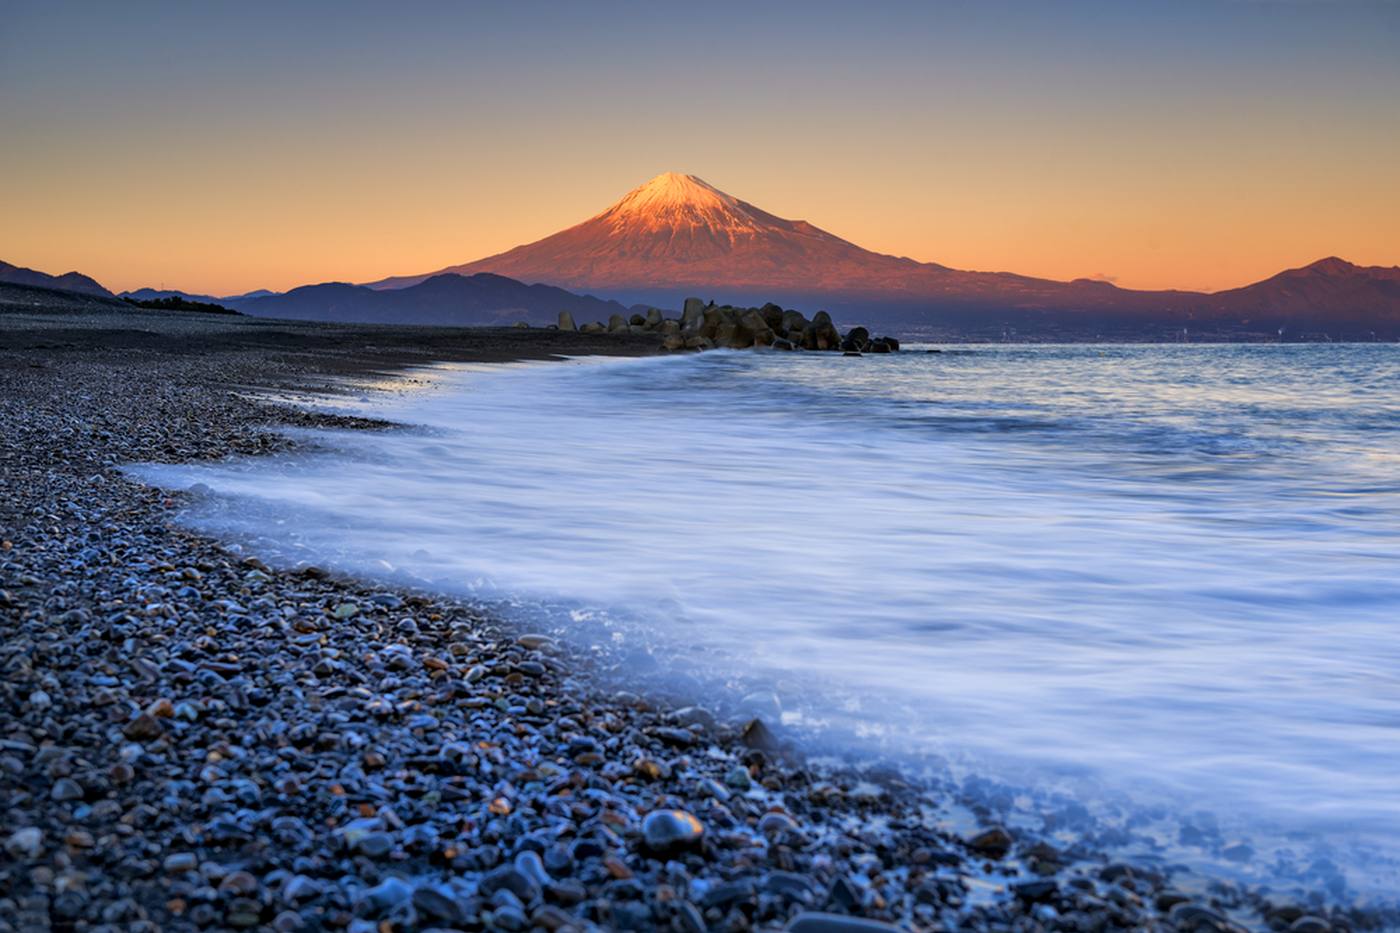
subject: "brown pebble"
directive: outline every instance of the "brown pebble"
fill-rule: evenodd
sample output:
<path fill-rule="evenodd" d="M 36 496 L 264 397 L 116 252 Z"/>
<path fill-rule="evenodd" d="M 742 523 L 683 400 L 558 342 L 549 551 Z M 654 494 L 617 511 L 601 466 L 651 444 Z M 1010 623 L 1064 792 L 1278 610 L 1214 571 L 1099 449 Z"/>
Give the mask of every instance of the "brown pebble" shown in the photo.
<path fill-rule="evenodd" d="M 1014 840 L 1003 827 L 993 827 L 975 835 L 967 840 L 968 847 L 979 854 L 995 859 L 1000 859 L 1008 853 Z"/>
<path fill-rule="evenodd" d="M 742 738 L 743 743 L 750 748 L 769 752 L 778 750 L 780 746 L 777 738 L 761 719 L 754 719 L 743 729 Z"/>
<path fill-rule="evenodd" d="M 123 732 L 126 737 L 134 740 L 143 741 L 157 738 L 163 733 L 163 728 L 160 724 L 151 714 L 143 712 L 125 726 Z"/>
<path fill-rule="evenodd" d="M 614 878 L 618 880 L 626 880 L 634 877 L 633 873 L 628 866 L 619 859 L 614 856 L 608 856 L 604 861 L 604 865 L 612 876 Z"/>

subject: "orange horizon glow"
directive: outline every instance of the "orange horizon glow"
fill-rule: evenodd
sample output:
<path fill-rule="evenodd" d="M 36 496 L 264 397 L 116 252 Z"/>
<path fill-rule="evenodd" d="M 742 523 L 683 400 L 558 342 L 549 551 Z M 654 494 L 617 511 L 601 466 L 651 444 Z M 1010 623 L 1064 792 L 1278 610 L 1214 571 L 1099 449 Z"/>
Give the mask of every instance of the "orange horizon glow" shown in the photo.
<path fill-rule="evenodd" d="M 207 206 L 195 220 L 149 224 L 127 221 L 85 225 L 79 219 L 101 192 L 75 193 L 75 205 L 47 202 L 50 223 L 0 232 L 0 260 L 54 274 L 75 270 L 92 276 L 113 291 L 160 287 L 213 295 L 235 295 L 262 287 L 278 291 L 328 281 L 368 282 L 395 275 L 423 273 L 489 256 L 557 232 L 600 211 L 642 178 L 624 187 L 581 192 L 576 184 L 552 190 L 481 178 L 458 183 L 460 206 L 418 213 L 405 209 L 370 208 L 353 224 L 345 201 L 331 188 L 301 195 L 297 217 L 283 215 L 271 230 L 232 204 Z M 973 193 L 944 204 L 942 212 L 958 233 L 920 232 L 922 211 L 862 214 L 860 193 L 848 191 L 824 214 L 783 204 L 803 197 L 791 177 L 770 197 L 717 181 L 719 188 L 780 216 L 807 221 L 868 249 L 965 270 L 1013 272 L 1047 279 L 1101 278 L 1124 288 L 1214 291 L 1242 286 L 1333 254 L 1361 266 L 1398 264 L 1400 200 L 1389 212 L 1329 219 L 1315 211 L 1306 226 L 1268 217 L 1267 204 L 1241 205 L 1235 211 L 1252 216 L 1251 223 L 1206 224 L 1160 209 L 1126 217 L 1108 211 L 1076 212 L 1072 226 L 1059 220 L 1068 207 L 976 206 Z M 470 201 L 489 202 L 490 221 L 460 222 Z M 531 195 L 505 204 L 491 194 L 503 188 Z M 103 212 L 130 218 L 132 209 L 116 203 Z M 427 195 L 401 190 L 400 197 L 411 205 Z M 878 188 L 872 200 L 893 199 Z M 691 170 L 710 179 L 717 173 Z"/>
<path fill-rule="evenodd" d="M 152 286 L 212 295 L 418 274 L 491 256 L 586 220 L 659 172 L 691 173 L 774 215 L 805 220 L 867 249 L 968 270 L 1012 272 L 1050 279 L 1103 278 L 1125 288 L 1213 291 L 1241 286 L 1333 254 L 1359 265 L 1400 265 L 1400 110 L 1400 6 L 1284 4 L 1037 4 L 1008 1 L 968 6 L 895 2 L 875 12 L 814 3 L 801 15 L 723 3 L 689 12 L 682 32 L 664 11 L 620 6 L 554 7 L 546 19 L 517 8 L 439 11 L 430 29 L 373 5 L 348 1 L 327 17 L 315 3 L 284 12 L 277 31 L 248 9 L 173 5 L 139 18 L 100 4 L 66 17 L 60 5 L 21 6 L 0 30 L 0 174 L 8 181 L 0 260 L 52 273 L 80 270 L 116 291 Z M 710 61 L 703 82 L 678 62 Z"/>

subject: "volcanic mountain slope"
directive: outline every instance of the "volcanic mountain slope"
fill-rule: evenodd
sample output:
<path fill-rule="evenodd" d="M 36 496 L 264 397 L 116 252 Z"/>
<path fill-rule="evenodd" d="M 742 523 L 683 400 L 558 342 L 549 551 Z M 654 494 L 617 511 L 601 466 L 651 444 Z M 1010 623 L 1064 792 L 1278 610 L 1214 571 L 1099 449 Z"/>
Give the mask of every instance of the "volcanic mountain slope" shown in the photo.
<path fill-rule="evenodd" d="M 886 285 L 924 269 L 944 269 L 869 251 L 807 223 L 780 218 L 719 190 L 695 176 L 666 172 L 632 191 L 607 210 L 569 229 L 498 255 L 440 271 L 463 273 L 489 271 L 528 281 L 544 280 L 566 287 L 608 288 L 613 290 L 711 288 L 717 285 L 809 290 L 839 290 Z M 422 275 L 386 279 L 371 287 L 400 288 L 426 279 Z"/>
<path fill-rule="evenodd" d="M 785 220 L 728 194 L 691 175 L 665 173 L 636 188 L 602 213 L 566 230 L 497 255 L 440 271 L 462 273 L 488 271 L 525 281 L 600 292 L 622 300 L 676 304 L 686 293 L 749 304 L 772 300 L 799 306 L 921 314 L 928 312 L 1013 312 L 1021 315 L 1070 312 L 1081 318 L 1140 319 L 1143 314 L 1170 325 L 1219 316 L 1341 314 L 1400 320 L 1400 299 L 1395 295 L 1394 270 L 1357 267 L 1339 260 L 1326 260 L 1241 289 L 1211 295 L 1180 291 L 1133 291 L 1086 279 L 1061 282 L 1001 272 L 970 272 L 869 251 L 804 221 Z M 369 286 L 382 289 L 402 288 L 426 280 L 427 274 L 386 279 Z"/>
<path fill-rule="evenodd" d="M 686 292 L 746 293 L 753 301 L 818 295 L 957 305 L 1101 306 L 1121 291 L 1101 282 L 1063 283 L 1005 273 L 967 272 L 870 251 L 801 220 L 786 220 L 732 196 L 691 175 L 665 172 L 632 191 L 607 210 L 575 226 L 538 241 L 480 260 L 440 271 L 462 273 L 489 271 L 526 281 L 544 281 L 564 287 L 600 290 L 631 300 L 657 300 Z M 370 285 L 375 288 L 401 288 L 425 280 L 427 275 L 390 278 Z"/>

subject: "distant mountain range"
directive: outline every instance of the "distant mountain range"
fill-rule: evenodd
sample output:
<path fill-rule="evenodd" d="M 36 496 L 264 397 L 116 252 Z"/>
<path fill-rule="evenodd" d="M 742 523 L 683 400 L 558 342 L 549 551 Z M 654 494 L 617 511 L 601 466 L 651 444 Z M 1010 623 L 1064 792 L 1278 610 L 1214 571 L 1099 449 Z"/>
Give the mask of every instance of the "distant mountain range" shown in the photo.
<path fill-rule="evenodd" d="M 220 303 L 250 315 L 293 319 L 445 325 L 498 325 L 524 321 L 539 324 L 554 323 L 560 311 L 569 310 L 578 320 L 607 320 L 613 313 L 626 313 L 628 309 L 617 303 L 585 295 L 581 296 L 550 285 L 528 285 L 500 275 L 481 273 L 471 275 L 441 274 L 398 290 L 377 290 L 365 286 L 337 283 L 304 286 L 285 293 L 252 298 L 220 299 Z"/>
<path fill-rule="evenodd" d="M 181 298 L 186 300 L 229 305 L 229 303 L 272 295 L 280 294 L 271 290 L 261 289 L 238 295 L 221 297 L 183 292 L 178 290 L 160 289 L 147 287 L 119 293 L 118 297 L 129 298 L 139 301 L 147 301 L 171 298 Z"/>
<path fill-rule="evenodd" d="M 1099 280 L 1054 281 L 1002 272 L 964 271 L 870 251 L 805 222 L 779 218 L 689 175 L 665 173 L 630 192 L 605 211 L 563 231 L 493 256 L 422 275 L 394 277 L 363 285 L 324 282 L 277 294 L 263 290 L 227 298 L 148 288 L 122 294 L 142 301 L 173 296 L 220 304 L 252 315 L 317 320 L 455 325 L 552 322 L 561 309 L 581 320 L 604 320 L 637 304 L 676 308 L 690 295 L 743 306 L 773 301 L 807 311 L 828 308 L 847 321 L 943 331 L 951 336 L 1096 338 L 1249 337 L 1269 336 L 1400 339 L 1400 267 L 1360 267 L 1333 256 L 1241 288 L 1212 293 L 1123 289 Z M 111 295 L 93 279 L 76 272 L 55 276 L 0 263 L 0 280 Z"/>
<path fill-rule="evenodd" d="M 689 293 L 743 305 L 772 300 L 802 308 L 824 307 L 875 320 L 948 323 L 966 326 L 1008 323 L 1042 329 L 1066 326 L 1115 329 L 1151 326 L 1159 331 L 1195 327 L 1269 331 L 1279 329 L 1363 332 L 1378 326 L 1392 333 L 1400 326 L 1400 267 L 1359 267 L 1332 257 L 1245 287 L 1211 294 L 1183 291 L 1136 291 L 1095 280 L 1054 281 L 1002 272 L 970 272 L 869 251 L 804 221 L 785 220 L 728 194 L 691 175 L 665 173 L 630 192 L 611 207 L 573 227 L 509 251 L 430 274 L 492 272 L 527 281 L 544 281 L 569 289 L 587 289 L 623 300 L 674 306 Z M 369 284 L 378 290 L 413 286 L 427 275 L 393 277 Z"/>
<path fill-rule="evenodd" d="M 145 288 L 123 292 L 116 296 L 89 277 L 73 272 L 58 277 L 0 262 L 0 283 L 61 290 L 105 297 L 127 298 L 146 302 L 174 298 L 219 305 L 251 315 L 286 319 L 455 326 L 501 325 L 524 321 L 535 324 L 554 323 L 560 311 L 569 310 L 579 321 L 606 320 L 613 314 L 626 314 L 631 310 L 616 302 L 573 293 L 548 285 L 529 285 L 496 274 L 443 274 L 401 289 L 386 291 L 345 283 L 326 283 L 299 287 L 284 293 L 261 290 L 234 296 L 216 296 L 165 289 Z"/>

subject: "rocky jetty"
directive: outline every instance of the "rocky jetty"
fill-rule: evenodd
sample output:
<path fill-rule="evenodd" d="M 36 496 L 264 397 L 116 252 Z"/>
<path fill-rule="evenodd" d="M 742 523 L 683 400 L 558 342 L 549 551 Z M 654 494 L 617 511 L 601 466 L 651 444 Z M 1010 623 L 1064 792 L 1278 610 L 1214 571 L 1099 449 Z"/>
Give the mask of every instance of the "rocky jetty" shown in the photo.
<path fill-rule="evenodd" d="M 819 311 L 809 320 L 800 311 L 784 309 L 773 303 L 746 308 L 704 302 L 698 298 L 686 298 L 679 318 L 668 318 L 660 309 L 652 308 L 644 314 L 637 312 L 626 318 L 620 314 L 613 314 L 607 323 L 591 322 L 578 327 L 569 311 L 560 312 L 556 329 L 591 334 L 662 335 L 662 350 L 674 352 L 716 349 L 766 349 L 788 351 L 803 350 L 852 354 L 896 352 L 900 347 L 898 339 L 886 336 L 873 337 L 865 327 L 854 327 L 843 336 L 826 311 Z"/>
<path fill-rule="evenodd" d="M 122 464 L 282 452 L 294 446 L 282 426 L 384 429 L 388 425 L 272 404 L 240 390 L 248 385 L 343 388 L 327 372 L 381 377 L 394 341 L 405 347 L 399 364 L 421 359 L 423 332 L 367 331 L 357 357 L 346 333 L 311 325 L 289 331 L 285 354 L 267 350 L 270 331 L 235 319 L 144 318 L 128 340 L 110 316 L 30 318 L 12 327 L 0 316 L 0 692 L 0 931 L 332 930 L 366 933 L 416 930 L 788 930 L 812 932 L 912 930 L 1291 930 L 1372 929 L 1396 921 L 1175 873 L 1167 865 L 1116 862 L 1102 847 L 1123 833 L 1062 805 L 1039 831 L 1009 818 L 1013 790 L 921 782 L 879 763 L 809 760 L 776 715 L 777 700 L 702 708 L 649 689 L 625 692 L 597 671 L 598 657 L 548 633 L 516 630 L 470 603 L 339 578 L 312 564 L 272 568 L 256 554 L 185 531 L 176 519 L 195 491 L 171 495 L 130 481 Z M 504 330 L 488 337 L 466 332 L 433 352 L 468 360 L 558 351 L 560 334 Z M 973 826 L 950 826 L 950 807 L 971 807 Z"/>

